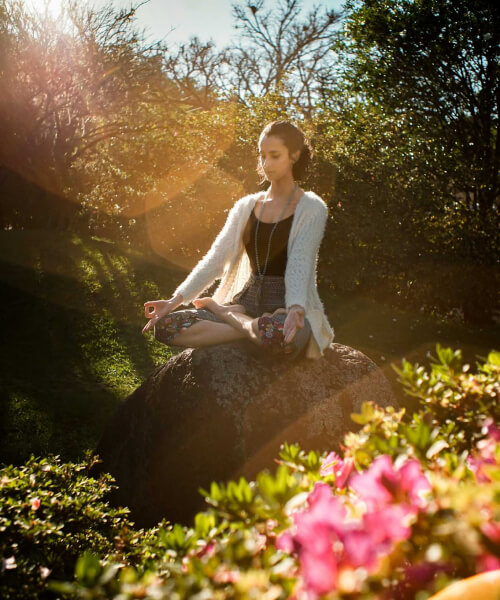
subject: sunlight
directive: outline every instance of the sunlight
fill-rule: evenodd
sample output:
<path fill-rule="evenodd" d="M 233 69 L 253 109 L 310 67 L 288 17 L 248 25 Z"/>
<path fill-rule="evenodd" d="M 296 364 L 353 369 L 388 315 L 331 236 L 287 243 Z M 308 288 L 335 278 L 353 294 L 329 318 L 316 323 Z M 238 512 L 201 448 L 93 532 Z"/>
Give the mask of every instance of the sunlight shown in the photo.
<path fill-rule="evenodd" d="M 57 18 L 60 16 L 63 10 L 63 6 L 68 3 L 67 0 L 23 0 L 23 4 L 29 9 L 31 9 L 39 13 L 43 13 L 46 9 L 52 17 Z"/>
<path fill-rule="evenodd" d="M 171 165 L 168 176 L 156 183 L 154 190 L 150 190 L 138 204 L 127 211 L 127 216 L 133 217 L 145 212 L 146 222 L 151 248 L 158 254 L 180 267 L 191 268 L 203 254 L 207 245 L 213 241 L 225 219 L 225 213 L 244 192 L 244 188 L 241 182 L 226 171 L 222 171 L 224 184 L 213 184 L 213 178 L 220 180 L 216 162 L 233 143 L 235 138 L 236 104 L 231 104 L 225 108 L 225 125 L 208 134 L 206 125 L 207 119 L 216 124 L 218 120 L 217 107 L 214 111 L 206 110 L 202 121 L 191 125 L 192 130 L 184 133 L 196 137 L 210 135 L 211 138 L 188 163 L 184 155 L 182 163 Z M 195 205 L 190 208 L 186 192 L 190 192 L 201 180 L 204 184 L 195 189 L 194 193 L 196 197 Z M 198 254 L 191 252 L 186 253 L 186 248 L 197 250 Z M 161 214 L 156 209 L 162 205 Z M 185 207 L 179 210 L 179 204 Z M 214 222 L 219 223 L 214 229 Z M 212 177 L 208 174 L 213 171 Z"/>

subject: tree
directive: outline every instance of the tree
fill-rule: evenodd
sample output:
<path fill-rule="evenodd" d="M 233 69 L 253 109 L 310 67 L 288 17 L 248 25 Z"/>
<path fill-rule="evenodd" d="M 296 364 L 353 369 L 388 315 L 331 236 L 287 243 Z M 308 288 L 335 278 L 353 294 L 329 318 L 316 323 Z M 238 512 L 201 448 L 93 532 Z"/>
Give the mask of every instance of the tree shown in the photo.
<path fill-rule="evenodd" d="M 219 95 L 223 94 L 226 83 L 230 61 L 228 50 L 217 51 L 212 41 L 202 42 L 197 36 L 193 36 L 188 42 L 179 46 L 176 52 L 164 55 L 164 71 L 176 85 L 184 101 L 201 108 L 211 108 L 217 101 Z"/>
<path fill-rule="evenodd" d="M 421 141 L 419 154 L 437 154 L 445 159 L 439 162 L 437 175 L 447 181 L 449 217 L 468 239 L 468 255 L 476 260 L 483 261 L 487 255 L 498 257 L 500 222 L 498 201 L 500 193 L 500 61 L 500 5 L 490 0 L 421 0 L 410 2 L 403 0 L 387 0 L 383 3 L 370 0 L 347 0 L 345 7 L 348 12 L 345 24 L 345 35 L 339 48 L 346 57 L 346 80 L 352 95 L 379 108 L 385 116 L 404 119 L 407 131 L 416 130 Z"/>
<path fill-rule="evenodd" d="M 148 47 L 144 44 L 140 34 L 130 23 L 137 7 L 118 11 L 107 6 L 97 11 L 81 7 L 73 0 L 65 8 L 57 19 L 47 10 L 39 12 L 28 10 L 21 0 L 10 0 L 4 4 L 0 19 L 0 135 L 1 140 L 0 163 L 54 192 L 63 193 L 71 184 L 71 168 L 81 156 L 88 156 L 105 140 L 137 136 L 158 126 L 141 108 L 145 105 L 164 101 L 165 82 L 158 57 L 163 47 L 158 43 Z M 161 126 L 167 127 L 164 119 Z"/>
<path fill-rule="evenodd" d="M 238 98 L 246 105 L 251 97 L 262 96 L 269 92 L 282 89 L 285 95 L 294 101 L 300 111 L 309 118 L 313 115 L 319 87 L 326 85 L 335 75 L 334 57 L 330 49 L 336 32 L 334 27 L 338 22 L 340 16 L 331 10 L 321 14 L 319 6 L 315 7 L 304 20 L 300 20 L 301 3 L 297 0 L 281 0 L 273 10 L 264 11 L 264 0 L 247 0 L 245 7 L 233 3 L 233 13 L 235 20 L 235 27 L 241 31 L 240 41 L 231 50 L 231 61 L 233 72 L 230 82 Z"/>

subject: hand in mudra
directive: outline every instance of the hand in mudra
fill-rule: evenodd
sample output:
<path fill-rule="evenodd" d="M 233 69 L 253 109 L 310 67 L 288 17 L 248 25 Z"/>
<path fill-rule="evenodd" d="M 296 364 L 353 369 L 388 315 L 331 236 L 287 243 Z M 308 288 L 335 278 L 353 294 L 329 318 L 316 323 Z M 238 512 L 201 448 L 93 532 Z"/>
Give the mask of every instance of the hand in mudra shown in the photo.
<path fill-rule="evenodd" d="M 170 312 L 175 308 L 175 303 L 171 300 L 158 300 L 156 301 L 148 301 L 144 303 L 145 315 L 149 320 L 143 328 L 141 333 L 145 333 L 154 326 L 157 321 L 164 316 Z M 153 311 L 148 310 L 152 307 Z"/>
<path fill-rule="evenodd" d="M 275 313 L 281 312 L 287 314 L 284 324 L 283 329 L 284 344 L 288 344 L 292 342 L 298 329 L 304 328 L 304 322 L 305 314 L 303 309 L 299 308 L 291 307 L 287 313 L 286 309 L 278 309 Z"/>

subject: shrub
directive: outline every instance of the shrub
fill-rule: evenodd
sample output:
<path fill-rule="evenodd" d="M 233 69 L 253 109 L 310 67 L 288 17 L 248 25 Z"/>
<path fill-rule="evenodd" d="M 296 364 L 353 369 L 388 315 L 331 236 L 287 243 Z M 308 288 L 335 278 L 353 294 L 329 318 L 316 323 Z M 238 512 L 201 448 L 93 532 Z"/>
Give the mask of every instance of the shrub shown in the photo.
<path fill-rule="evenodd" d="M 3 547 L 5 573 L 20 568 L 3 597 L 16 598 L 12 582 L 21 584 L 23 572 L 37 574 L 26 583 L 23 597 L 34 597 L 41 588 L 38 572 L 42 566 L 52 571 L 44 580 L 45 592 L 86 599 L 119 598 L 183 599 L 188 598 L 319 598 L 359 600 L 423 600 L 454 580 L 500 567 L 500 431 L 497 426 L 500 354 L 493 351 L 473 375 L 467 365 L 461 366 L 461 353 L 437 346 L 438 357 L 429 370 L 404 362 L 400 374 L 402 384 L 422 401 L 419 410 L 409 418 L 404 410 L 382 409 L 365 402 L 360 413 L 351 416 L 363 429 L 345 436 L 341 457 L 335 453 L 304 452 L 297 444 L 282 444 L 275 474 L 264 469 L 253 481 L 212 482 L 209 490 L 200 489 L 209 507 L 196 515 L 193 528 L 165 522 L 147 531 L 135 531 L 126 520 L 127 509 L 114 512 L 101 503 L 104 480 L 92 482 L 81 473 L 83 465 L 58 466 L 67 477 L 54 480 L 54 494 L 62 486 L 70 508 L 65 515 L 80 514 L 92 497 L 103 522 L 83 520 L 80 515 L 69 532 L 75 547 L 49 532 L 65 521 L 47 510 L 44 526 L 48 533 L 35 544 L 32 539 L 40 525 L 29 515 L 50 504 L 47 479 L 35 495 L 11 476 L 11 492 L 2 495 L 2 503 L 10 502 L 10 518 L 22 524 L 15 527 L 7 520 L 0 521 L 9 541 Z M 25 473 L 38 469 L 44 474 L 45 461 L 24 466 Z M 20 561 L 19 542 L 28 550 L 25 563 Z M 48 549 L 42 563 L 36 547 Z M 52 547 L 60 550 L 58 562 L 53 558 Z M 75 550 L 83 550 L 74 564 Z M 81 493 L 86 502 L 74 499 Z M 74 565 L 74 577 L 68 574 Z"/>

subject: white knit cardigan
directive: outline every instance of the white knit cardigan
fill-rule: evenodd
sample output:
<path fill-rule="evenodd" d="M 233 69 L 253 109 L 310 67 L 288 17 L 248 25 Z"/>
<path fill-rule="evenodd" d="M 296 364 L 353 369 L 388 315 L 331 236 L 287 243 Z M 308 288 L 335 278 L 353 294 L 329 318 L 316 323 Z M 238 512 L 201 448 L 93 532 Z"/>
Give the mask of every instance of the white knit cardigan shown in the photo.
<path fill-rule="evenodd" d="M 294 304 L 304 307 L 306 316 L 311 325 L 312 333 L 305 352 L 307 358 L 319 358 L 334 339 L 334 331 L 329 323 L 317 290 L 317 266 L 319 249 L 324 233 L 328 212 L 327 204 L 314 192 L 308 190 L 301 198 L 296 207 L 289 236 L 287 248 L 287 263 L 285 273 L 285 301 L 287 310 Z M 243 287 L 251 275 L 250 262 L 243 243 L 243 231 L 257 200 L 264 197 L 265 192 L 259 192 L 241 197 L 230 210 L 225 223 L 209 250 L 175 291 L 173 295 L 182 294 L 183 298 L 182 304 L 188 305 L 213 283 L 217 279 L 222 278 L 212 298 L 222 304 L 230 301 Z"/>

